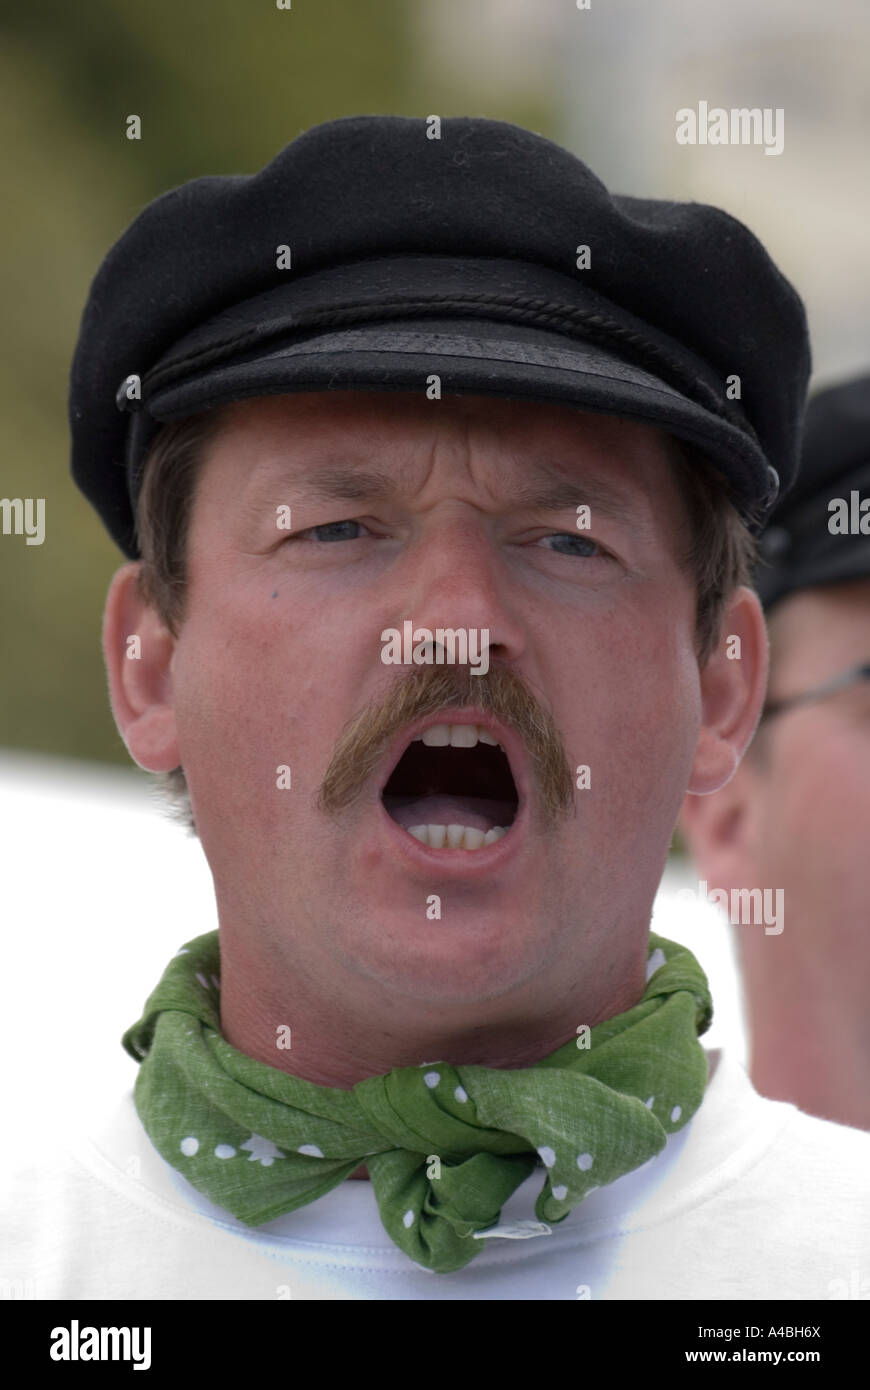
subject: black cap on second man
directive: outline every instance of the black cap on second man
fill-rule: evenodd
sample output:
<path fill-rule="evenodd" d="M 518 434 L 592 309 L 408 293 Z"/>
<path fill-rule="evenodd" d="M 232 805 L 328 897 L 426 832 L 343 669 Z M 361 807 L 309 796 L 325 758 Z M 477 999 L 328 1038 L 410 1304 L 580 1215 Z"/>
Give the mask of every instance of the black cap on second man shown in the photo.
<path fill-rule="evenodd" d="M 760 562 L 754 582 L 766 611 L 794 591 L 870 578 L 870 373 L 815 392 L 807 408 L 801 463 L 797 481 L 788 496 L 774 509 L 760 541 Z"/>
<path fill-rule="evenodd" d="M 793 480 L 810 362 L 805 314 L 800 300 L 751 231 L 725 212 L 703 205 L 612 195 L 579 158 L 543 137 L 509 123 L 477 117 L 358 116 L 326 122 L 298 136 L 257 174 L 195 178 L 149 203 L 108 253 L 90 288 L 72 366 L 69 401 L 73 476 L 127 556 L 135 557 L 134 512 L 147 447 L 162 424 L 233 400 L 282 392 L 339 389 L 424 391 L 435 375 L 443 395 L 471 394 L 562 403 L 653 424 L 695 445 L 729 481 L 735 503 L 755 530 Z"/>

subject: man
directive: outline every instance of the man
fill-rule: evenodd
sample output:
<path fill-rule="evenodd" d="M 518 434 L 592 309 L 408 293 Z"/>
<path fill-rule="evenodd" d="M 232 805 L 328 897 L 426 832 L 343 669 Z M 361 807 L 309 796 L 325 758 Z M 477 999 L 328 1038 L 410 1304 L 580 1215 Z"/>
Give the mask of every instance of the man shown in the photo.
<path fill-rule="evenodd" d="M 767 667 L 763 612 L 747 580 L 754 528 L 792 474 L 809 361 L 801 303 L 747 229 L 713 208 L 613 197 L 578 159 L 537 135 L 497 121 L 358 117 L 316 126 L 254 177 L 196 180 L 149 205 L 110 253 L 91 290 L 72 374 L 73 473 L 130 559 L 111 582 L 104 640 L 114 714 L 132 757 L 185 796 L 215 880 L 221 939 L 189 930 L 124 1043 L 141 1064 L 134 1093 L 74 1143 L 76 1158 L 22 1178 L 12 1255 L 54 1297 L 481 1299 L 832 1297 L 866 1250 L 869 1138 L 759 1098 L 739 1066 L 698 1043 L 712 1016 L 707 983 L 691 953 L 648 932 L 652 905 L 684 792 L 712 793 L 734 772 L 761 712 Z M 43 1263 L 22 1254 L 34 1222 Z M 60 1228 L 46 1229 L 46 1187 Z"/>
<path fill-rule="evenodd" d="M 688 796 L 681 822 L 710 894 L 745 887 L 782 892 L 782 931 L 760 929 L 757 916 L 734 924 L 745 994 L 752 1080 L 761 1093 L 842 1124 L 870 1129 L 870 942 L 868 936 L 870 793 L 870 377 L 864 376 L 818 393 L 809 404 L 799 482 L 773 513 L 763 537 L 758 587 L 767 615 L 771 661 L 769 689 L 760 727 L 735 777 L 713 797 Z"/>

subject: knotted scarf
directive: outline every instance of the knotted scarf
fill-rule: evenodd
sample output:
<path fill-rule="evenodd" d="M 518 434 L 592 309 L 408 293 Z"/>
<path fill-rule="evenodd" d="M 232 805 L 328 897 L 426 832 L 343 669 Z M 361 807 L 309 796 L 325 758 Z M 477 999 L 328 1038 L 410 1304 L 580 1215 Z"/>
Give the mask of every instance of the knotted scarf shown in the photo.
<path fill-rule="evenodd" d="M 707 1082 L 707 1058 L 698 1038 L 711 1024 L 712 1006 L 706 976 L 689 950 L 651 933 L 646 990 L 636 1006 L 584 1030 L 549 1056 L 521 1070 L 427 1062 L 360 1081 L 347 1091 L 318 1085 L 246 1056 L 221 1037 L 218 931 L 191 940 L 173 957 L 138 1022 L 123 1035 L 123 1046 L 140 1064 L 134 1091 L 137 1112 L 154 1146 L 195 1188 L 249 1226 L 256 1227 L 319 1199 L 365 1162 L 384 1227 L 394 1243 L 418 1265 L 438 1273 L 459 1270 L 484 1249 L 486 1232 L 496 1233 L 502 1205 L 537 1166 L 543 1169 L 543 1183 L 534 1208 L 539 1222 L 560 1222 L 595 1188 L 609 1184 L 653 1158 L 699 1109 Z"/>

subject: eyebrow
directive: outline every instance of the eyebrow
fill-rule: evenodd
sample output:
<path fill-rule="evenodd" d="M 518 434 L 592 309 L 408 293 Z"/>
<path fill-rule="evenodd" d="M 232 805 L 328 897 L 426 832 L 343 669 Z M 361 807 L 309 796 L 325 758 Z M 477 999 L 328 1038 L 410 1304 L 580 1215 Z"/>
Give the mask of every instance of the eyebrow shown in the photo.
<path fill-rule="evenodd" d="M 640 519 L 637 507 L 619 491 L 600 480 L 579 479 L 574 480 L 558 475 L 553 475 L 543 482 L 532 480 L 520 487 L 514 495 L 520 505 L 533 509 L 545 511 L 558 511 L 577 508 L 578 503 L 588 505 L 592 514 L 599 513 L 621 523 L 636 525 Z"/>
<path fill-rule="evenodd" d="M 334 466 L 326 466 L 309 476 L 301 486 L 306 497 L 328 500 L 362 500 L 383 498 L 396 493 L 396 481 L 391 475 L 380 471 Z"/>
<path fill-rule="evenodd" d="M 623 524 L 639 525 L 640 517 L 639 510 L 624 494 L 601 480 L 578 479 L 573 480 L 553 472 L 541 479 L 532 479 L 511 491 L 511 501 L 515 506 L 544 511 L 574 510 L 578 504 L 588 505 L 593 515 L 597 512 Z M 398 490 L 397 480 L 391 475 L 380 471 L 328 466 L 319 470 L 302 485 L 302 494 L 313 499 L 362 501 L 368 499 L 382 499 L 395 495 Z"/>

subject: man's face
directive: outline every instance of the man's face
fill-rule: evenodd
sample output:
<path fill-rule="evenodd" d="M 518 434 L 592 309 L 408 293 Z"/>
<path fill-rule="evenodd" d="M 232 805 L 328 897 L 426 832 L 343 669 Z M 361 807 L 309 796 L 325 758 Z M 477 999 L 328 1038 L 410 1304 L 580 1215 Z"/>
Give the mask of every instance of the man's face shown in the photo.
<path fill-rule="evenodd" d="M 741 840 L 744 882 L 784 889 L 785 931 L 807 931 L 818 942 L 819 923 L 836 923 L 837 945 L 829 938 L 826 946 L 846 952 L 856 963 L 867 958 L 866 930 L 870 887 L 867 828 L 870 823 L 870 683 L 864 681 L 823 699 L 775 715 L 763 731 L 763 757 L 750 756 L 740 773 L 745 782 L 746 828 Z M 770 703 L 822 686 L 850 669 L 870 661 L 870 579 L 800 592 L 777 603 L 770 616 L 771 660 Z"/>
<path fill-rule="evenodd" d="M 665 437 L 651 428 L 558 406 L 474 398 L 432 402 L 413 396 L 340 392 L 255 399 L 232 406 L 200 472 L 189 531 L 189 600 L 171 666 L 173 716 L 200 837 L 212 869 L 222 923 L 243 922 L 266 958 L 311 978 L 361 976 L 420 1001 L 498 999 L 542 981 L 567 997 L 578 987 L 579 960 L 605 977 L 637 940 L 638 920 L 647 920 L 694 756 L 701 710 L 694 632 L 695 584 L 676 562 L 683 519 Z M 467 668 L 384 664 L 382 633 L 407 621 L 416 628 L 489 630 L 489 672 L 471 677 Z M 409 833 L 424 823 L 508 829 L 480 849 L 434 848 Z M 493 743 L 445 748 L 408 740 L 425 726 L 463 725 L 450 743 L 470 743 L 475 713 L 508 755 L 509 772 Z M 430 682 L 463 677 L 472 701 L 440 711 L 424 703 Z M 578 529 L 577 506 L 590 505 L 589 528 Z M 579 766 L 589 767 L 589 787 L 573 786 Z M 289 506 L 292 530 L 280 529 L 278 519 Z"/>

